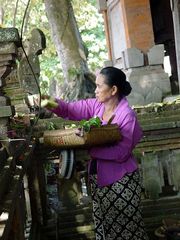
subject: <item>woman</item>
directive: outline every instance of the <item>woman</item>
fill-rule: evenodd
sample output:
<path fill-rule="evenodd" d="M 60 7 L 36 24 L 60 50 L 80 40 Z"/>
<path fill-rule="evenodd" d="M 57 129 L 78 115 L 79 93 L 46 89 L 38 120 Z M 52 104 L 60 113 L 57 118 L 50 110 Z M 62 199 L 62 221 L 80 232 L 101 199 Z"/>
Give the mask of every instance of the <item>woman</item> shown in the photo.
<path fill-rule="evenodd" d="M 132 153 L 133 149 L 140 140 L 142 136 L 142 131 L 139 125 L 135 114 L 129 105 L 125 96 L 129 95 L 131 91 L 131 87 L 124 74 L 121 70 L 114 67 L 107 67 L 102 69 L 96 79 L 96 88 L 95 92 L 96 98 L 67 103 L 59 99 L 55 99 L 59 106 L 51 110 L 59 116 L 69 119 L 74 120 L 88 119 L 97 115 L 101 120 L 104 125 L 113 117 L 112 123 L 118 123 L 122 138 L 116 145 L 93 147 L 90 151 L 90 155 L 92 159 L 89 165 L 89 172 L 92 191 L 93 211 L 95 226 L 96 240 L 142 240 L 148 239 L 147 235 L 144 230 L 144 226 L 139 207 L 141 195 L 141 189 L 140 178 L 138 170 L 138 165 Z"/>

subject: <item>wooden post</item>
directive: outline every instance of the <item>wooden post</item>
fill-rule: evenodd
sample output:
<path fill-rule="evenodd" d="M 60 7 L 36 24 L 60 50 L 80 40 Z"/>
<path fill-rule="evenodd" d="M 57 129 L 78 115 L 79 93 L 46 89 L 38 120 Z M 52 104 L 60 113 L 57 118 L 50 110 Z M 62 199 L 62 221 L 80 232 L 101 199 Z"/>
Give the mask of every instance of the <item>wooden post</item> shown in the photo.
<path fill-rule="evenodd" d="M 43 164 L 43 157 L 46 157 L 40 154 L 40 150 L 41 149 L 37 148 L 37 154 L 35 151 L 35 155 L 37 156 L 41 156 L 40 158 L 36 159 L 37 161 L 37 174 L 39 186 L 40 195 L 42 211 L 43 223 L 45 226 L 47 223 L 47 217 L 48 219 L 47 212 L 47 202 L 46 185 L 45 172 Z"/>
<path fill-rule="evenodd" d="M 29 192 L 31 206 L 32 222 L 34 223 L 38 223 L 43 224 L 42 215 L 42 211 L 40 198 L 39 183 L 38 185 L 37 170 L 36 163 L 37 159 L 36 159 L 35 155 L 34 155 L 31 160 L 31 165 L 27 170 L 27 176 L 28 180 Z"/>
<path fill-rule="evenodd" d="M 112 51 L 111 47 L 110 34 L 109 30 L 110 28 L 108 19 L 107 6 L 107 1 L 105 0 L 99 0 L 97 1 L 98 5 L 98 11 L 103 14 L 104 20 L 105 30 L 106 40 L 108 51 L 108 57 L 111 62 L 112 60 Z"/>
<path fill-rule="evenodd" d="M 105 32 L 107 45 L 108 51 L 108 57 L 111 62 L 112 60 L 112 49 L 110 40 L 109 25 L 108 19 L 107 10 L 104 10 L 103 13 L 105 28 Z"/>
<path fill-rule="evenodd" d="M 21 192 L 20 192 L 16 202 L 16 207 L 13 220 L 12 226 L 14 234 L 14 238 L 13 239 L 11 235 L 9 236 L 9 240 L 12 239 L 25 240 L 25 205 L 23 193 L 22 184 L 21 185 Z"/>
<path fill-rule="evenodd" d="M 31 165 L 28 169 L 27 173 L 29 190 L 30 199 L 31 207 L 32 221 L 34 222 L 38 222 L 42 225 L 45 225 L 47 221 L 47 205 L 46 188 L 45 175 L 43 167 L 43 162 L 41 157 L 39 157 L 39 151 L 38 147 L 37 147 L 34 152 L 33 156 L 31 160 Z"/>
<path fill-rule="evenodd" d="M 31 206 L 30 202 L 29 189 L 27 175 L 25 175 L 24 178 L 23 183 L 24 181 L 24 195 L 25 199 L 26 211 L 26 220 L 28 221 L 32 220 L 31 211 Z"/>

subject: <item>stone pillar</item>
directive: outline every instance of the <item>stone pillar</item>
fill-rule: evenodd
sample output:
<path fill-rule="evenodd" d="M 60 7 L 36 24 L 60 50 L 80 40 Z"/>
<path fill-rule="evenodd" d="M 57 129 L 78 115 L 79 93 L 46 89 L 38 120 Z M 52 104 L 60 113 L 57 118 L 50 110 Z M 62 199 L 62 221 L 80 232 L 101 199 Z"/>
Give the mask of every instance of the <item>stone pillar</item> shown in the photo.
<path fill-rule="evenodd" d="M 109 33 L 110 46 L 107 48 L 111 48 L 112 58 L 111 64 L 108 61 L 105 65 L 109 64 L 124 70 L 133 88 L 132 94 L 128 97 L 131 105 L 144 105 L 153 102 L 161 102 L 163 97 L 170 93 L 170 83 L 168 75 L 163 71 L 164 53 L 164 45 L 154 45 L 154 37 L 151 14 L 149 0 L 106 0 L 98 0 L 99 6 L 99 11 L 103 13 L 107 11 L 107 21 L 105 18 L 104 20 L 109 28 L 105 31 L 107 36 Z"/>
<path fill-rule="evenodd" d="M 180 1 L 178 0 L 171 0 L 171 5 L 173 20 L 174 27 L 175 39 L 176 54 L 177 62 L 178 79 L 179 85 L 180 86 Z M 180 87 L 178 88 L 180 89 Z"/>
<path fill-rule="evenodd" d="M 3 138 L 7 136 L 8 129 L 9 117 L 14 115 L 15 112 L 13 106 L 11 106 L 10 99 L 4 95 L 4 89 L 6 85 L 6 81 L 7 77 L 16 66 L 16 62 L 15 61 L 17 57 L 17 50 L 20 43 L 20 39 L 19 37 L 18 30 L 14 28 L 7 28 L 9 29 L 4 28 L 0 28 L 0 137 Z"/>
<path fill-rule="evenodd" d="M 31 31 L 31 37 L 28 44 L 27 54 L 28 60 L 24 55 L 20 61 L 18 71 L 19 78 L 21 85 L 26 91 L 27 95 L 30 94 L 37 94 L 39 93 L 38 84 L 39 86 L 40 69 L 39 56 L 45 48 L 46 46 L 46 42 L 44 33 L 39 29 L 36 28 Z"/>

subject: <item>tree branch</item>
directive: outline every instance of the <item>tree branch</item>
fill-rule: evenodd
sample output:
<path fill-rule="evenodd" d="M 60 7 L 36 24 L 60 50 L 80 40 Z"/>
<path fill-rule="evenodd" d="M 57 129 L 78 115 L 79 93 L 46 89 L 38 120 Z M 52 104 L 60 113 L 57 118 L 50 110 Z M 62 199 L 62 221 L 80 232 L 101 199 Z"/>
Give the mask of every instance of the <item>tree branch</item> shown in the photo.
<path fill-rule="evenodd" d="M 19 0 L 17 0 L 16 3 L 14 11 L 13 23 L 13 27 L 17 26 L 16 25 L 16 18 L 18 7 Z"/>

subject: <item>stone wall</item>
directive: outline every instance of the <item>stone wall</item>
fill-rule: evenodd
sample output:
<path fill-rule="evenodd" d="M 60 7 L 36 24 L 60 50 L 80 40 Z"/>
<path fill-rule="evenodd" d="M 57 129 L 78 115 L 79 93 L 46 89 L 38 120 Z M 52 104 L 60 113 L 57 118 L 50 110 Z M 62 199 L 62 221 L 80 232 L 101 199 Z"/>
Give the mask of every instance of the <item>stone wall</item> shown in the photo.
<path fill-rule="evenodd" d="M 140 122 L 144 132 L 144 137 L 140 143 L 135 150 L 136 155 L 139 160 L 140 165 L 142 172 L 142 176 L 144 184 L 145 194 L 145 198 L 154 199 L 158 199 L 162 197 L 173 196 L 178 196 L 180 189 L 180 178 L 179 174 L 180 164 L 180 123 L 179 119 L 180 109 L 180 104 L 175 102 L 171 104 L 160 104 L 162 105 L 155 104 L 151 106 L 144 107 L 136 109 L 138 116 Z"/>

